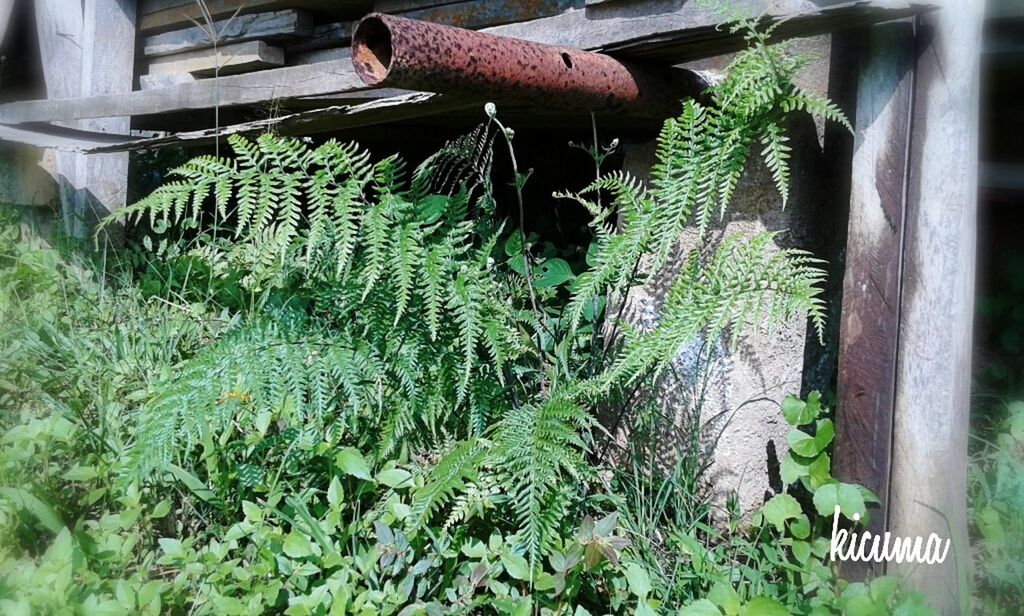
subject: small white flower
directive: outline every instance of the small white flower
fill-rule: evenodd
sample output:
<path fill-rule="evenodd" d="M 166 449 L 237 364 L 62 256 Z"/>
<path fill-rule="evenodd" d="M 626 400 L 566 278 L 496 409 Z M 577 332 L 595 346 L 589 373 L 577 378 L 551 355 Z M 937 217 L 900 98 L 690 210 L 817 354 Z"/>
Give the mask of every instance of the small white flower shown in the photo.
<path fill-rule="evenodd" d="M 513 129 L 511 128 L 506 128 L 505 130 L 505 134 L 507 138 L 507 139 L 511 140 L 514 138 L 515 134 Z"/>
<path fill-rule="evenodd" d="M 493 257 L 488 257 L 486 265 L 487 269 L 491 269 L 494 265 L 495 261 Z"/>

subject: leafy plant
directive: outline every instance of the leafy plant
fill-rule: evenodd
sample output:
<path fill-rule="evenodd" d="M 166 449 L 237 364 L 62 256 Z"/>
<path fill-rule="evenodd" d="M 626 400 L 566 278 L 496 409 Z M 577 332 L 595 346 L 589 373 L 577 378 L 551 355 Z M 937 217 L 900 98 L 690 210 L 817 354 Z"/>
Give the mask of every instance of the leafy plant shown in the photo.
<path fill-rule="evenodd" d="M 823 320 L 818 262 L 800 250 L 775 248 L 772 234 L 710 243 L 712 219 L 723 216 L 753 148 L 759 147 L 785 203 L 790 185 L 784 122 L 802 109 L 844 122 L 834 105 L 798 90 L 792 80 L 805 61 L 767 43 L 770 35 L 747 23 L 750 46 L 705 102 L 687 101 L 679 118 L 665 124 L 650 185 L 601 168 L 612 147 L 591 146 L 598 178 L 576 198 L 592 213 L 594 239 L 584 263 L 567 261 L 568 249 L 541 244 L 522 227 L 530 173 L 519 169 L 513 132 L 489 104 L 485 124 L 410 170 L 396 155 L 375 161 L 363 148 L 331 141 L 318 145 L 271 135 L 229 138 L 232 157 L 200 156 L 173 170 L 173 179 L 119 214 L 135 224 L 140 244 L 100 263 L 4 237 L 0 283 L 17 301 L 0 300 L 0 403 L 10 408 L 0 446 L 0 526 L 9 531 L 0 545 L 0 603 L 6 611 L 57 613 L 511 614 L 682 613 L 835 613 L 857 603 L 878 609 L 914 603 L 889 581 L 843 585 L 822 560 L 823 520 L 789 493 L 774 496 L 747 531 L 733 518 L 728 529 L 715 528 L 697 486 L 705 464 L 693 448 L 666 479 L 643 460 L 637 435 L 620 466 L 606 467 L 598 409 L 631 405 L 683 348 L 698 336 L 728 337 L 793 314 L 807 314 L 819 331 Z M 822 510 L 833 502 L 862 511 L 870 499 L 862 489 L 834 482 L 827 467 L 832 428 L 817 397 L 785 401 L 783 413 L 793 425 L 785 481 Z M 633 332 L 605 307 L 670 259 L 688 225 L 702 240 L 685 258 L 654 328 Z M 494 144 L 508 147 L 517 207 L 510 219 L 498 214 L 491 177 Z"/>

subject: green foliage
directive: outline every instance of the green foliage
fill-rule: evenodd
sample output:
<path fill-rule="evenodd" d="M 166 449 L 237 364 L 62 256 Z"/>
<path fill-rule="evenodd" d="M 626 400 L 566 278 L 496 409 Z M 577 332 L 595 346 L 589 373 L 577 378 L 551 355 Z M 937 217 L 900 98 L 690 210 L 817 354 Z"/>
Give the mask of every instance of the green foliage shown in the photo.
<path fill-rule="evenodd" d="M 659 477 L 655 469 L 646 483 L 638 483 L 627 475 L 618 477 L 623 525 L 635 539 L 623 556 L 644 563 L 651 576 L 651 595 L 660 605 L 683 606 L 680 614 L 714 616 L 757 614 L 815 615 L 842 614 L 933 614 L 918 594 L 900 591 L 901 581 L 894 577 L 879 577 L 867 583 L 850 583 L 838 577 L 828 557 L 833 508 L 818 506 L 819 494 L 850 489 L 857 498 L 856 507 L 841 501 L 843 515 L 865 514 L 864 501 L 877 502 L 864 487 L 836 482 L 825 464 L 814 480 L 806 473 L 785 481 L 787 491 L 776 494 L 753 514 L 752 525 L 741 524 L 737 517 L 731 517 L 725 527 L 714 522 L 709 509 L 691 507 L 693 476 L 687 480 L 686 473 L 703 474 L 702 470 L 677 467 L 668 475 Z M 795 433 L 808 435 L 815 431 L 820 435 L 828 410 L 821 407 L 819 393 L 811 392 L 806 401 L 790 396 L 783 403 L 783 414 Z M 823 442 L 816 455 L 827 461 L 830 438 Z M 653 517 L 657 536 L 642 525 Z M 638 499 L 630 494 L 639 487 L 650 493 Z"/>
<path fill-rule="evenodd" d="M 761 156 L 772 174 L 784 207 L 789 195 L 789 149 L 784 129 L 788 116 L 800 110 L 850 126 L 842 112 L 830 102 L 800 89 L 793 80 L 809 58 L 789 54 L 784 47 L 767 44 L 772 30 L 762 31 L 746 20 L 736 28 L 746 30 L 751 47 L 733 60 L 722 82 L 711 88 L 710 104 L 687 99 L 680 117 L 666 121 L 658 140 L 657 159 L 647 188 L 625 172 L 600 178 L 578 195 L 565 195 L 579 201 L 594 214 L 594 232 L 599 244 L 592 270 L 580 276 L 568 313 L 573 327 L 577 326 L 587 305 L 605 292 L 618 293 L 627 287 L 638 268 L 648 273 L 661 270 L 676 246 L 684 227 L 694 223 L 702 239 L 716 216 L 723 218 L 755 143 L 762 146 Z M 810 311 L 820 331 L 822 312 L 812 285 L 818 275 L 807 255 L 793 250 L 789 271 L 775 271 L 792 285 L 778 290 L 778 295 L 791 295 L 779 309 Z M 757 249 L 768 241 L 757 237 L 750 248 L 730 247 L 736 254 L 715 253 L 710 262 L 686 269 L 684 288 L 697 288 L 700 281 L 691 279 L 706 268 L 715 269 L 716 261 L 726 257 L 752 259 L 736 265 L 738 271 L 756 269 L 762 256 Z M 705 302 L 694 317 L 725 324 L 743 319 L 736 304 Z M 611 208 L 605 210 L 587 196 L 603 190 L 614 196 Z M 608 223 L 611 211 L 619 214 L 621 231 L 613 231 Z M 732 284 L 770 282 L 757 278 L 721 281 Z M 693 309 L 670 302 L 665 311 Z M 690 261 L 700 261 L 701 251 L 699 246 L 690 254 Z M 687 323 L 677 337 L 685 337 Z"/>
<path fill-rule="evenodd" d="M 1024 252 L 1012 244 L 1001 242 L 993 253 L 986 286 L 990 292 L 977 298 L 977 318 L 971 426 L 971 458 L 968 470 L 968 517 L 973 559 L 972 613 L 999 616 L 1020 613 L 1024 608 L 1024 568 L 1020 555 L 1024 550 L 1024 405 L 1024 364 L 1021 360 L 1024 341 L 1024 311 L 1021 307 L 1024 296 Z"/>
<path fill-rule="evenodd" d="M 142 243 L 98 263 L 3 236 L 0 254 L 0 403 L 5 409 L 0 465 L 0 604 L 5 612 L 117 614 L 522 614 L 837 613 L 856 601 L 880 608 L 911 604 L 889 581 L 847 586 L 823 560 L 823 511 L 835 501 L 850 515 L 871 501 L 862 489 L 836 482 L 828 472 L 832 427 L 817 398 L 785 401 L 784 415 L 794 426 L 784 476 L 793 493 L 776 495 L 748 528 L 716 529 L 698 486 L 706 465 L 699 447 L 690 448 L 667 480 L 633 441 L 620 468 L 603 466 L 597 410 L 631 402 L 623 389 L 649 386 L 683 347 L 700 337 L 717 338 L 803 313 L 822 328 L 821 273 L 810 254 L 775 247 L 772 234 L 707 245 L 712 218 L 724 216 L 752 147 L 759 147 L 785 202 L 789 175 L 785 120 L 800 109 L 843 122 L 836 108 L 797 89 L 792 80 L 802 64 L 749 25 L 751 43 L 707 102 L 686 101 L 681 116 L 667 123 L 659 141 L 658 163 L 649 185 L 600 169 L 611 148 L 591 147 L 599 178 L 577 198 L 591 210 L 595 240 L 583 265 L 498 215 L 491 184 L 492 141 L 501 138 L 510 151 L 520 222 L 529 173 L 520 173 L 511 132 L 488 106 L 488 123 L 408 171 L 397 156 L 376 161 L 358 146 L 329 141 L 318 146 L 277 136 L 230 137 L 231 158 L 198 157 L 172 171 L 174 179 L 123 211 Z M 619 324 L 604 307 L 669 259 L 687 226 L 694 226 L 703 243 L 686 256 L 653 329 L 610 336 Z"/>
<path fill-rule="evenodd" d="M 1023 607 L 1021 601 L 1024 596 L 1024 567 L 1020 555 L 1024 549 L 1024 403 L 1016 400 L 1006 405 L 1006 418 L 983 437 L 975 435 L 976 445 L 968 475 L 970 500 L 969 514 L 972 533 L 976 534 L 975 545 L 975 608 L 977 613 L 998 615 L 1018 613 Z"/>
<path fill-rule="evenodd" d="M 344 433 L 381 434 L 377 443 L 363 443 L 385 455 L 450 435 L 481 434 L 501 396 L 507 365 L 527 352 L 513 308 L 522 285 L 491 265 L 501 227 L 484 217 L 469 218 L 469 206 L 489 208 L 489 187 L 476 191 L 486 177 L 453 177 L 450 170 L 458 153 L 475 153 L 487 133 L 482 130 L 451 145 L 415 171 L 410 182 L 404 183 L 401 163 L 392 157 L 371 166 L 366 152 L 330 141 L 312 150 L 298 141 L 263 135 L 255 143 L 232 136 L 235 160 L 195 159 L 174 172 L 183 179 L 169 183 L 123 213 L 129 218 L 147 215 L 154 226 L 201 224 L 204 201 L 212 194 L 219 222 L 190 239 L 186 255 L 201 260 L 210 271 L 258 291 L 268 284 L 285 298 L 282 302 L 264 301 L 258 317 L 246 320 L 203 353 L 190 360 L 158 387 L 159 393 L 143 408 L 136 458 L 150 470 L 168 461 L 175 450 L 187 453 L 207 425 L 220 432 L 232 421 L 244 431 L 274 406 L 288 407 L 287 424 L 310 432 L 331 428 Z M 447 194 L 429 192 L 440 173 L 448 173 Z M 471 172 L 482 164 L 477 160 L 462 162 Z"/>

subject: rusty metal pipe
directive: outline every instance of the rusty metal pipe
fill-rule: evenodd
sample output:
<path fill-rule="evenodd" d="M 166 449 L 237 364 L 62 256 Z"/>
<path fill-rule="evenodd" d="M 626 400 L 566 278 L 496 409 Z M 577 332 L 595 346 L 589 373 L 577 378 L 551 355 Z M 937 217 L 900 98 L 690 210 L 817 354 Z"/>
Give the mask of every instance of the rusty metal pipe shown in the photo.
<path fill-rule="evenodd" d="M 356 73 L 368 85 L 464 95 L 490 100 L 593 111 L 626 111 L 638 115 L 661 118 L 677 114 L 680 100 L 687 96 L 696 96 L 706 84 L 700 77 L 690 71 L 642 66 L 597 53 L 543 44 L 372 12 L 356 25 L 352 40 L 352 60 Z"/>

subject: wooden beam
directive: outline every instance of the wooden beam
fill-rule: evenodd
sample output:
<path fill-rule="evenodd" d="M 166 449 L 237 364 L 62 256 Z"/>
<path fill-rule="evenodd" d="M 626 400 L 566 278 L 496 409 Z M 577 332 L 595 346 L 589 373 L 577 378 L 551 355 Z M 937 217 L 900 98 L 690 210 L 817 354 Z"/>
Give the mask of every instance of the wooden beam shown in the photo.
<path fill-rule="evenodd" d="M 14 0 L 0 0 L 0 45 L 2 45 L 7 31 L 10 18 L 12 11 Z"/>
<path fill-rule="evenodd" d="M 353 18 L 369 11 L 372 6 L 372 0 L 205 0 L 213 19 L 227 18 L 233 15 L 296 8 L 306 9 L 337 18 Z M 203 12 L 194 0 L 140 0 L 140 32 L 147 34 L 172 30 L 192 25 L 194 20 L 203 23 Z"/>
<path fill-rule="evenodd" d="M 0 142 L 25 145 L 63 152 L 84 153 L 100 147 L 124 145 L 140 138 L 125 135 L 50 125 L 29 125 L 11 126 L 0 124 Z"/>
<path fill-rule="evenodd" d="M 922 592 L 942 615 L 966 613 L 970 597 L 970 556 L 967 535 L 966 481 L 970 400 L 978 174 L 979 68 L 984 0 L 967 0 L 946 4 L 943 9 L 920 19 L 911 140 L 902 300 L 900 321 L 889 520 L 894 535 L 951 538 L 954 544 L 944 564 L 891 564 L 889 568 L 906 577 L 909 586 Z"/>
<path fill-rule="evenodd" d="M 218 35 L 218 44 L 222 45 L 257 40 L 269 40 L 292 39 L 311 35 L 314 29 L 312 15 L 304 11 L 286 10 L 280 11 L 242 15 L 229 20 L 216 21 L 213 25 L 213 29 Z M 213 43 L 207 30 L 194 25 L 188 28 L 145 37 L 143 44 L 143 52 L 146 57 L 155 57 L 214 47 Z"/>
<path fill-rule="evenodd" d="M 225 45 L 216 49 L 206 49 L 165 56 L 153 59 L 148 65 L 149 75 L 161 75 L 186 73 L 201 76 L 213 76 L 219 68 L 220 76 L 284 65 L 284 53 L 280 48 L 271 46 L 262 41 L 249 41 L 240 43 Z"/>
<path fill-rule="evenodd" d="M 315 26 L 310 35 L 288 43 L 284 45 L 287 54 L 296 53 L 349 45 L 354 24 L 350 21 L 320 24 Z"/>
<path fill-rule="evenodd" d="M 81 95 L 87 97 L 99 95 L 110 96 L 122 96 L 133 88 L 136 24 L 136 2 L 132 0 L 84 0 L 84 30 L 81 71 L 82 75 Z M 72 228 L 68 230 L 75 236 L 83 239 L 91 235 L 94 224 L 109 213 L 125 206 L 127 198 L 128 154 L 121 153 L 88 157 L 80 155 L 76 156 L 75 212 Z M 82 122 L 80 127 L 89 130 L 113 133 L 126 133 L 130 131 L 131 118 L 117 113 L 115 117 L 95 118 Z"/>
<path fill-rule="evenodd" d="M 571 9 L 577 4 L 575 0 L 537 0 L 530 2 L 523 2 L 519 0 L 464 0 L 459 2 L 428 6 L 401 11 L 388 11 L 404 17 L 470 29 L 478 29 L 486 27 L 533 20 L 558 14 Z"/>
<path fill-rule="evenodd" d="M 336 106 L 317 109 L 214 129 L 185 132 L 145 139 L 126 139 L 113 144 L 83 143 L 83 147 L 94 153 L 132 151 L 165 147 L 171 145 L 194 146 L 206 145 L 231 134 L 244 134 L 265 132 L 271 129 L 280 134 L 297 136 L 369 126 L 404 120 L 469 108 L 482 109 L 483 101 L 418 92 L 376 100 L 354 105 Z"/>
<path fill-rule="evenodd" d="M 139 32 L 149 33 L 169 30 L 178 27 L 190 25 L 195 21 L 202 23 L 204 18 L 202 10 L 195 1 L 173 0 L 141 0 L 140 8 Z M 218 0 L 214 2 L 208 2 L 207 5 L 214 19 L 225 18 L 242 11 L 250 12 L 279 9 L 281 4 L 279 0 Z"/>
<path fill-rule="evenodd" d="M 53 98 L 68 98 L 82 96 L 82 57 L 84 42 L 84 18 L 81 10 L 67 10 L 67 5 L 59 0 L 37 0 L 34 4 L 35 19 L 45 86 L 47 96 Z M 70 153 L 57 151 L 52 153 L 52 167 L 48 170 L 57 184 L 61 210 L 65 229 L 70 231 L 74 228 L 75 202 L 75 187 L 77 183 L 77 157 Z"/>
<path fill-rule="evenodd" d="M 887 528 L 898 335 L 910 121 L 912 110 L 914 46 L 913 23 L 897 22 L 873 27 L 864 33 L 856 100 L 854 150 L 851 175 L 851 197 L 842 298 L 837 388 L 835 467 L 838 478 L 870 488 L 881 500 L 880 509 L 872 513 L 869 531 L 880 536 Z M 884 574 L 884 563 L 843 563 L 844 576 L 862 578 Z"/>
<path fill-rule="evenodd" d="M 366 90 L 370 89 L 356 75 L 349 60 L 342 60 L 261 71 L 257 73 L 227 76 L 214 80 L 209 79 L 167 88 L 133 92 L 129 94 L 84 98 L 18 102 L 0 105 L 0 122 L 9 124 L 44 121 L 61 121 L 118 115 L 145 115 L 199 109 L 211 109 L 218 100 L 222 106 L 249 104 L 267 101 Z"/>
<path fill-rule="evenodd" d="M 695 2 L 685 2 L 681 7 L 666 11 L 661 0 L 635 0 L 630 2 L 613 2 L 570 11 L 551 17 L 486 29 L 490 33 L 568 47 L 584 48 L 621 57 L 674 63 L 724 54 L 742 49 L 746 44 L 742 36 L 731 32 L 717 10 Z M 763 15 L 763 23 L 779 22 L 776 39 L 817 35 L 833 31 L 889 21 L 933 10 L 936 5 L 914 0 L 864 0 L 839 3 L 817 0 L 815 7 L 802 0 L 738 0 L 729 3 L 730 9 L 752 16 Z"/>

